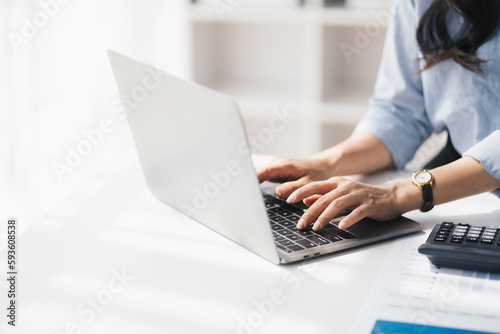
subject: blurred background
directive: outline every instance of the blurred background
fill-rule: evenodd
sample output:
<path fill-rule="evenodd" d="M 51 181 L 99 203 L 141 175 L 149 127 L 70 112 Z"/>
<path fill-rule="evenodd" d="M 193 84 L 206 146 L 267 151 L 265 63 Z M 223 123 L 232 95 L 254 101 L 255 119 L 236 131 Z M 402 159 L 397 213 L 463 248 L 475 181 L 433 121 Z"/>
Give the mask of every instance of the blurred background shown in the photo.
<path fill-rule="evenodd" d="M 335 144 L 349 136 L 355 125 L 366 111 L 376 76 L 391 8 L 388 0 L 197 0 L 54 0 L 26 1 L 0 0 L 0 169 L 1 217 L 17 216 L 25 229 L 84 183 L 88 185 L 106 175 L 103 170 L 120 172 L 120 167 L 137 158 L 122 110 L 118 106 L 119 97 L 106 54 L 107 49 L 112 49 L 141 61 L 157 66 L 174 75 L 191 80 L 231 95 L 239 102 L 252 148 L 255 153 L 297 157 L 304 157 Z M 107 133 L 95 134 L 106 123 Z"/>

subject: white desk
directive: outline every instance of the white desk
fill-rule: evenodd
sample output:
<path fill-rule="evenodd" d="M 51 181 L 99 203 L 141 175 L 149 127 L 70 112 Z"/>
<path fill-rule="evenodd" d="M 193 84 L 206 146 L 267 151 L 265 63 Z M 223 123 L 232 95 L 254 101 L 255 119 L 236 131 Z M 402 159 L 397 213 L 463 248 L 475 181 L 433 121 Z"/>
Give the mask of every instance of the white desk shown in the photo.
<path fill-rule="evenodd" d="M 18 327 L 0 331 L 10 333 L 121 333 L 204 333 L 286 333 L 345 334 L 349 332 L 394 241 L 386 242 L 296 265 L 276 266 L 195 222 L 156 200 L 147 190 L 137 161 L 117 171 L 103 174 L 101 179 L 91 180 L 79 191 L 22 235 L 19 241 Z M 492 195 L 485 194 L 437 207 L 429 213 L 412 212 L 406 215 L 420 222 L 426 230 L 445 220 L 492 225 L 500 225 L 499 200 Z M 122 271 L 131 277 L 115 278 Z M 1 295 L 5 298 L 5 286 L 1 285 Z M 1 257 L 3 266 L 6 250 Z"/>

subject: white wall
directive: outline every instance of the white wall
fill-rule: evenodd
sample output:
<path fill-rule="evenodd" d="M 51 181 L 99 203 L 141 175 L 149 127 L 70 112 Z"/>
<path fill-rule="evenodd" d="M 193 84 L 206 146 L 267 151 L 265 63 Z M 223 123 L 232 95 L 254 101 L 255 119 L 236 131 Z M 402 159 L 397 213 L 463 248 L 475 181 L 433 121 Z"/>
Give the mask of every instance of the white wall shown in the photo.
<path fill-rule="evenodd" d="M 27 226 L 44 214 L 100 169 L 103 163 L 102 156 L 106 150 L 113 150 L 120 145 L 119 133 L 126 125 L 113 108 L 118 95 L 107 58 L 106 49 L 111 48 L 145 62 L 151 63 L 182 77 L 187 76 L 188 64 L 185 12 L 186 1 L 182 0 L 44 0 L 29 2 L 0 0 L 0 204 L 0 221 L 10 216 L 16 216 Z M 69 151 L 75 148 L 84 137 L 83 132 L 96 128 L 103 119 L 110 119 L 114 125 L 114 132 L 106 135 L 78 165 L 62 175 L 55 172 L 54 163 L 64 163 Z"/>

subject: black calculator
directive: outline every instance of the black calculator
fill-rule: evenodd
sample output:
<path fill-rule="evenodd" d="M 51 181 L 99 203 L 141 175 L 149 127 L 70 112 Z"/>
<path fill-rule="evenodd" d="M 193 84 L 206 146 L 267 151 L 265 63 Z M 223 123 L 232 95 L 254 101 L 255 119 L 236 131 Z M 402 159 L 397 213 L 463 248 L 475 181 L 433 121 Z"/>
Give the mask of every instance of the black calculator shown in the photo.
<path fill-rule="evenodd" d="M 444 222 L 435 226 L 429 236 L 426 242 L 418 248 L 419 253 L 426 255 L 432 263 L 437 266 L 449 267 L 470 270 L 494 272 L 500 272 L 500 227 L 492 226 L 481 226 L 462 223 L 457 224 L 450 222 Z"/>

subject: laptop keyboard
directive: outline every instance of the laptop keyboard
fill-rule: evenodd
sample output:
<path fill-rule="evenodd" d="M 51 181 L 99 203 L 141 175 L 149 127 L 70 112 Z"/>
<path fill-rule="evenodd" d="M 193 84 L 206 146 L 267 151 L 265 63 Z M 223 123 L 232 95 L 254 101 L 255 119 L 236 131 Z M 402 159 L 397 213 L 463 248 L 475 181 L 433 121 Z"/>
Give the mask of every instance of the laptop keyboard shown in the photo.
<path fill-rule="evenodd" d="M 328 244 L 346 239 L 351 239 L 357 237 L 353 233 L 340 229 L 332 223 L 330 223 L 320 231 L 315 231 L 310 227 L 300 230 L 296 226 L 303 212 L 302 210 L 270 195 L 264 195 L 265 203 L 274 239 L 278 248 L 288 253 L 309 249 L 316 248 L 322 245 Z"/>

